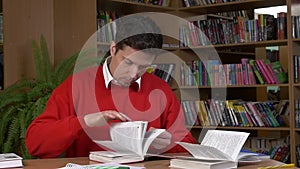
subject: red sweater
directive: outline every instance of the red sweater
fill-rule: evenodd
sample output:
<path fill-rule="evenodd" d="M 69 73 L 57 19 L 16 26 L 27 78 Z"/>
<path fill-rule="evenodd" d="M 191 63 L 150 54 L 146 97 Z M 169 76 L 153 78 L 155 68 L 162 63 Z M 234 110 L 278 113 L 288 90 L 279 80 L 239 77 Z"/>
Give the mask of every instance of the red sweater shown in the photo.
<path fill-rule="evenodd" d="M 179 152 L 186 151 L 181 147 L 173 142 L 180 141 L 195 143 L 194 139 L 190 133 L 184 126 L 184 116 L 179 102 L 167 83 L 155 76 L 145 73 L 142 77 L 141 86 L 138 90 L 137 85 L 133 85 L 129 88 L 125 88 L 114 85 L 110 85 L 108 89 L 105 86 L 102 67 L 97 68 L 92 68 L 75 74 L 67 79 L 54 90 L 46 105 L 45 111 L 32 122 L 27 131 L 26 136 L 26 145 L 31 155 L 42 158 L 46 158 L 57 157 L 63 154 L 67 157 L 71 157 L 88 156 L 89 151 L 104 150 L 91 140 L 105 140 L 109 139 L 108 125 L 101 127 L 87 127 L 84 122 L 83 117 L 86 114 L 98 112 L 105 110 L 115 110 L 124 113 L 133 120 L 141 120 L 148 121 L 148 127 L 163 128 L 168 130 L 172 135 L 172 144 L 167 148 L 167 152 Z"/>

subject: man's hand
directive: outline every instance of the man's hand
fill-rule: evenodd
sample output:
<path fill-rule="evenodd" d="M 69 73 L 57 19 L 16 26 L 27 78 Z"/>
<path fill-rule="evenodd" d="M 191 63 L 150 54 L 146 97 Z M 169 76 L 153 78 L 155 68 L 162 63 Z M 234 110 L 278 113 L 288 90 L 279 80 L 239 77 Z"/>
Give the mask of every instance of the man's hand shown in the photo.
<path fill-rule="evenodd" d="M 88 114 L 84 116 L 84 120 L 87 126 L 92 127 L 97 127 L 105 125 L 108 122 L 112 120 L 130 121 L 132 120 L 124 114 L 113 110 L 108 110 L 106 111 L 98 112 L 96 113 Z"/>
<path fill-rule="evenodd" d="M 152 143 L 151 145 L 155 148 L 157 149 L 161 149 L 166 147 L 171 143 L 171 139 L 172 135 L 167 131 L 165 131 L 159 135 Z M 155 128 L 151 128 L 148 130 L 152 130 Z"/>

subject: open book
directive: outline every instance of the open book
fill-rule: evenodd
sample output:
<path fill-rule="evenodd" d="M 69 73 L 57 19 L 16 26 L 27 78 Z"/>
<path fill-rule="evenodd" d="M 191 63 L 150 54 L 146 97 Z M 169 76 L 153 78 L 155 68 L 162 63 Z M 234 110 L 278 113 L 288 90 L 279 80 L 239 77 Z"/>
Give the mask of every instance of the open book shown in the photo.
<path fill-rule="evenodd" d="M 134 121 L 130 122 L 123 122 L 112 124 L 110 130 L 111 140 L 103 141 L 98 140 L 94 140 L 94 142 L 100 145 L 108 148 L 113 151 L 96 151 L 90 152 L 89 158 L 94 161 L 105 162 L 109 162 L 128 163 L 132 162 L 143 161 L 146 154 L 151 144 L 157 136 L 164 133 L 166 129 L 155 129 L 146 131 L 148 122 L 142 121 Z"/>
<path fill-rule="evenodd" d="M 179 161 L 183 159 L 188 160 L 184 162 L 187 163 L 189 162 L 190 159 L 190 163 L 195 163 L 196 160 L 198 166 L 201 164 L 209 165 L 208 169 L 216 163 L 220 168 L 225 167 L 222 164 L 226 166 L 226 168 L 231 165 L 231 168 L 235 168 L 238 163 L 238 159 L 250 154 L 246 153 L 240 153 L 241 150 L 246 140 L 250 133 L 233 131 L 215 130 L 208 130 L 201 143 L 202 144 L 194 144 L 182 142 L 176 142 L 180 145 L 186 149 L 194 157 L 180 157 L 177 159 L 171 159 L 171 165 L 177 164 L 177 160 Z"/>

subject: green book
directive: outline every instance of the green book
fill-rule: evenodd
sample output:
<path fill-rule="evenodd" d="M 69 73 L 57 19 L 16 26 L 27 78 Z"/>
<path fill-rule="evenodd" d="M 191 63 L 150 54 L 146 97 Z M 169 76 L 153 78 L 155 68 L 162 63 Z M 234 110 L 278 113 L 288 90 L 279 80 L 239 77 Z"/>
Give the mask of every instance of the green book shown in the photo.
<path fill-rule="evenodd" d="M 261 74 L 261 73 L 257 67 L 255 63 L 255 60 L 251 59 L 249 62 L 249 64 L 250 64 L 252 68 L 259 83 L 260 84 L 264 84 L 265 82 Z"/>
<path fill-rule="evenodd" d="M 286 71 L 285 73 L 279 61 L 275 61 L 277 62 L 272 62 L 271 64 L 272 68 L 274 71 L 276 77 L 279 83 L 284 83 L 288 82 L 288 79 Z"/>

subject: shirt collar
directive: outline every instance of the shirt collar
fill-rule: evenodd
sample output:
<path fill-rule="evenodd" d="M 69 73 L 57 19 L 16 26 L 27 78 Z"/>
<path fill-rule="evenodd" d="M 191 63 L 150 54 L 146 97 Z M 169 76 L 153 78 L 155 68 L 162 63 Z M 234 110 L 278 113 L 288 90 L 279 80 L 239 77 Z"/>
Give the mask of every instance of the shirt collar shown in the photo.
<path fill-rule="evenodd" d="M 111 56 L 109 56 L 105 61 L 103 65 L 103 74 L 106 88 L 108 88 L 109 84 L 113 79 L 113 77 L 110 72 L 108 66 L 111 60 Z M 140 90 L 141 82 L 141 78 L 141 77 L 139 78 L 135 81 L 138 85 Z"/>

